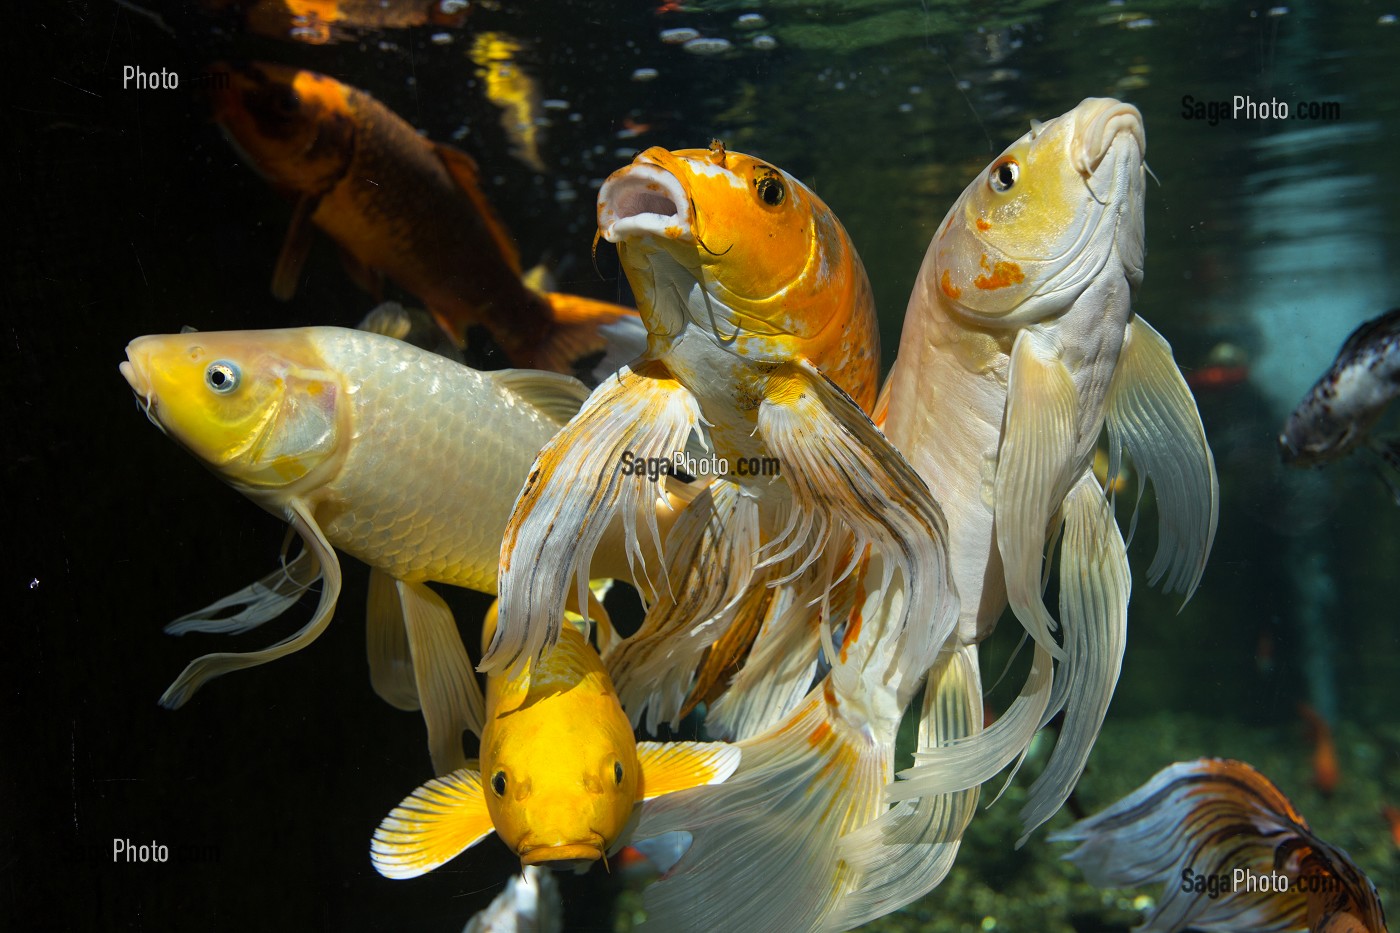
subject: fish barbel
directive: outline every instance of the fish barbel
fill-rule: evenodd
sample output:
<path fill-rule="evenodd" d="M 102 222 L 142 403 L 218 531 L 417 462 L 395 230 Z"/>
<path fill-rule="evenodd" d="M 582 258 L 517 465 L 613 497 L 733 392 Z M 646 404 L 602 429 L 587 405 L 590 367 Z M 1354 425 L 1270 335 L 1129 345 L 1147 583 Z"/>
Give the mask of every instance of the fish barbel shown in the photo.
<path fill-rule="evenodd" d="M 571 424 L 544 449 L 518 503 L 501 550 L 501 627 L 482 664 L 488 670 L 529 661 L 551 644 L 570 577 L 586 578 L 593 540 L 615 511 L 633 515 L 651 491 L 618 470 L 622 454 L 670 459 L 679 452 L 701 451 L 730 463 L 778 462 L 781 475 L 752 476 L 737 469 L 711 483 L 707 496 L 692 502 L 668 540 L 668 562 L 641 630 L 606 659 L 631 714 L 645 701 L 660 718 L 678 717 L 702 656 L 737 624 L 762 623 L 733 641 L 775 662 L 745 666 L 761 682 L 731 687 L 740 708 L 711 710 L 722 734 L 739 737 L 782 717 L 810 688 L 818 657 L 818 627 L 799 623 L 812 600 L 829 605 L 841 558 L 870 544 L 907 583 L 910 597 L 898 632 L 906 649 L 892 664 L 926 668 L 954 621 L 956 600 L 944 564 L 942 516 L 927 489 L 864 412 L 874 402 L 878 343 L 869 284 L 858 256 L 831 210 L 798 180 L 752 156 L 727 152 L 718 140 L 707 150 L 648 150 L 610 177 L 599 192 L 600 235 L 616 243 L 649 334 L 647 353 L 600 386 Z M 838 534 L 849 527 L 855 544 Z"/>
<path fill-rule="evenodd" d="M 973 788 L 1022 755 L 1038 727 L 1063 706 L 1066 727 L 1022 814 L 1027 834 L 1054 814 L 1073 788 L 1102 722 L 1122 662 L 1130 579 L 1123 540 L 1093 467 L 1095 448 L 1106 426 L 1109 440 L 1109 481 L 1118 475 L 1125 449 L 1137 468 L 1139 498 L 1149 478 L 1159 499 L 1159 549 L 1148 579 L 1190 596 L 1199 582 L 1214 537 L 1219 484 L 1195 402 L 1163 338 L 1132 312 L 1131 301 L 1144 273 L 1145 130 L 1137 108 L 1113 99 L 1091 98 L 1012 143 L 962 194 L 937 229 L 911 295 L 898 356 L 881 401 L 884 431 L 940 496 L 949 524 L 951 563 L 963 605 L 955 645 L 970 649 L 990 632 L 1007 603 L 1034 640 L 1032 669 L 1021 696 L 987 732 L 959 744 L 958 752 L 922 747 L 907 778 L 890 789 L 895 800 Z M 1041 600 L 1047 542 L 1060 543 L 1060 618 L 1064 633 Z"/>
<path fill-rule="evenodd" d="M 645 337 L 632 310 L 602 302 L 538 294 L 523 283 L 516 245 L 480 187 L 477 164 L 466 153 L 424 139 L 413 127 L 365 92 L 314 72 L 259 62 L 229 71 L 229 89 L 216 93 L 214 117 L 245 160 L 279 190 L 296 198 L 297 207 L 273 276 L 273 293 L 284 300 L 293 294 L 311 244 L 312 225 L 321 228 L 340 245 L 361 280 L 377 291 L 376 276 L 386 275 L 419 297 L 457 344 L 463 345 L 469 326 L 485 326 L 513 365 L 578 375 L 585 364 L 601 378 L 640 352 Z M 600 355 L 608 361 L 595 366 L 590 358 Z"/>
<path fill-rule="evenodd" d="M 1289 800 L 1268 778 L 1243 761 L 1204 758 L 1169 765 L 1143 785 L 1101 812 L 1051 836 L 1052 840 L 1080 843 L 1065 859 L 1077 864 L 1094 886 L 1120 888 L 1162 883 L 1162 892 L 1141 930 L 1227 930 L 1288 931 L 1306 928 L 1314 933 L 1386 933 L 1384 913 L 1376 888 L 1345 852 L 1317 837 Z M 1240 875 L 1255 875 L 1253 888 Z"/>
<path fill-rule="evenodd" d="M 474 725 L 462 698 L 477 683 L 449 610 L 428 580 L 494 593 L 500 538 L 509 515 L 510 495 L 521 486 L 539 449 L 579 407 L 588 390 L 563 374 L 510 370 L 482 373 L 387 337 L 332 326 L 268 331 L 200 332 L 140 337 L 130 343 L 121 371 L 154 423 L 239 492 L 291 524 L 304 543 L 303 554 L 272 575 L 171 625 L 170 631 L 243 632 L 279 615 L 320 577 L 324 583 L 315 615 L 298 634 L 270 648 L 246 654 L 216 653 L 193 661 L 161 698 L 162 705 L 176 709 L 212 677 L 288 655 L 315 640 L 331 618 L 341 587 L 337 548 L 371 565 L 368 632 L 371 679 L 378 694 L 401 709 L 423 708 L 437 774 L 461 767 L 460 730 Z"/>
<path fill-rule="evenodd" d="M 586 868 L 615 848 L 637 802 L 726 779 L 740 761 L 739 748 L 717 742 L 637 742 L 596 651 L 572 625 L 564 624 L 560 639 L 540 663 L 516 676 L 488 676 L 480 762 L 429 782 L 410 795 L 385 819 L 373 837 L 372 858 L 377 870 L 391 878 L 416 877 L 443 864 L 494 830 L 525 866 L 543 864 L 558 868 Z M 482 640 L 489 640 L 496 625 L 497 605 L 487 615 Z"/>

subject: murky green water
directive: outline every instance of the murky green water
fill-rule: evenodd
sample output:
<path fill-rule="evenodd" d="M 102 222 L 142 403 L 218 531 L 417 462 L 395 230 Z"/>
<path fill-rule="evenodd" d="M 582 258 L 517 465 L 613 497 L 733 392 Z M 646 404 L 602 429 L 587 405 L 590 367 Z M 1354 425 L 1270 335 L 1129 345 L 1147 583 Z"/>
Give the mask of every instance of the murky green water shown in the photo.
<path fill-rule="evenodd" d="M 601 3 L 477 3 L 465 25 L 367 33 L 358 40 L 318 47 L 249 34 L 234 11 L 77 1 L 24 12 L 9 36 L 3 200 L 14 240 L 4 281 L 7 505 L 11 557 L 0 795 L 0 915 L 33 917 L 30 929 L 458 929 L 515 868 L 497 843 L 409 886 L 380 879 L 367 860 L 368 838 L 380 816 L 421 780 L 419 723 L 382 705 L 366 688 L 356 607 L 363 604 L 363 569 L 350 570 L 340 619 L 312 652 L 222 681 L 176 714 L 154 707 L 164 684 L 204 646 L 162 636 L 161 624 L 261 575 L 276 557 L 282 526 L 200 470 L 135 412 L 115 369 L 126 341 L 144 332 L 356 322 L 374 303 L 347 279 L 328 244 L 318 245 L 297 300 L 279 305 L 266 286 L 291 209 L 238 160 L 211 123 L 193 78 L 212 60 L 267 59 L 320 70 L 368 90 L 430 136 L 472 153 L 528 264 L 548 260 L 565 289 L 625 298 L 610 247 L 590 256 L 596 186 L 641 147 L 704 147 L 712 137 L 778 164 L 808 183 L 837 211 L 865 260 L 878 300 L 886 365 L 892 359 L 910 286 L 930 237 L 957 193 L 1033 119 L 1057 116 L 1086 96 L 1120 96 L 1143 110 L 1148 136 L 1148 271 L 1135 308 L 1168 338 L 1195 388 L 1222 479 L 1221 526 L 1201 590 L 1184 609 L 1145 586 L 1155 520 L 1150 503 L 1132 553 L 1135 580 L 1128 653 L 1110 717 L 1076 799 L 1095 811 L 1173 760 L 1209 754 L 1247 759 L 1274 778 L 1323 837 L 1349 850 L 1391 904 L 1400 888 L 1400 859 L 1379 807 L 1400 804 L 1400 637 L 1395 630 L 1400 508 L 1359 457 L 1310 473 L 1284 471 L 1274 445 L 1282 420 L 1356 324 L 1400 302 L 1400 182 L 1391 164 L 1400 137 L 1399 6 L 1382 3 L 1097 3 L 769 2 Z M 1105 895 L 1086 887 L 1042 833 L 1013 850 L 1026 776 L 975 822 L 950 879 L 927 899 L 878 924 L 885 930 L 1118 930 L 1135 921 L 1134 892 Z M 536 82 L 530 122 L 539 162 L 528 165 L 469 54 L 474 37 L 492 31 L 519 41 L 515 65 Z M 1342 781 L 1330 798 L 1314 791 L 1298 703 L 1319 708 L 1336 726 Z M 1334 119 L 1191 120 L 1182 101 L 1229 102 L 1335 103 Z M 617 877 L 563 878 L 570 928 L 609 929 Z M 112 863 L 113 838 L 178 844 L 194 855 L 167 865 Z M 179 91 L 124 90 L 121 67 L 132 62 L 186 76 Z M 661 40 L 674 28 L 730 43 L 713 55 Z M 1015 637 L 1007 623 L 986 656 L 990 684 Z M 1248 374 L 1211 385 L 1211 366 L 1225 358 Z M 1015 676 L 988 697 L 997 709 L 1013 697 Z"/>

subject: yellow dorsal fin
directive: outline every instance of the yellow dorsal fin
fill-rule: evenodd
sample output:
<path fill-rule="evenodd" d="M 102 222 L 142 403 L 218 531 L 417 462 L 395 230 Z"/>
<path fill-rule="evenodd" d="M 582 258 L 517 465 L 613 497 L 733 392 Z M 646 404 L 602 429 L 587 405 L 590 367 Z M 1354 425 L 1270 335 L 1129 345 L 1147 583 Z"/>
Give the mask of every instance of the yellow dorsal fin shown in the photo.
<path fill-rule="evenodd" d="M 740 752 L 738 746 L 717 742 L 708 743 L 696 742 L 638 742 L 637 751 L 641 772 L 641 779 L 638 784 L 638 800 L 648 800 L 670 793 L 704 785 L 721 783 L 729 777 L 739 764 Z"/>
<path fill-rule="evenodd" d="M 447 862 L 492 832 L 494 828 L 487 808 L 478 770 L 460 769 L 444 777 L 431 780 L 417 789 L 386 817 L 375 832 L 371 848 L 371 859 L 376 869 L 384 876 L 398 879 L 417 877 Z"/>

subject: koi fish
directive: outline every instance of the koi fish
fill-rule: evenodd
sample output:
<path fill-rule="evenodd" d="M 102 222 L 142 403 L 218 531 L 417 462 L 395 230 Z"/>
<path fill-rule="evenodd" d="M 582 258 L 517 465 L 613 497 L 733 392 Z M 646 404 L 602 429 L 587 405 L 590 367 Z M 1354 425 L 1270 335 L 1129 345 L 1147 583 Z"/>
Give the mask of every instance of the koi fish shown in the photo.
<path fill-rule="evenodd" d="M 1283 931 L 1306 928 L 1314 933 L 1385 933 L 1384 912 L 1375 887 L 1344 851 L 1318 838 L 1288 799 L 1263 775 L 1244 762 L 1205 758 L 1169 765 L 1141 787 L 1098 814 L 1051 836 L 1051 840 L 1080 843 L 1066 858 L 1080 867 L 1092 885 L 1103 887 L 1132 887 L 1163 882 L 1163 892 L 1142 930 L 1165 931 L 1189 929 Z"/>
<path fill-rule="evenodd" d="M 1368 450 L 1393 471 L 1400 472 L 1400 443 L 1378 441 L 1369 434 L 1392 400 L 1400 394 L 1400 307 L 1362 324 L 1347 338 L 1333 363 L 1288 417 L 1279 439 L 1280 456 L 1285 464 L 1302 467 L 1317 466 L 1339 459 L 1357 448 Z M 1400 504 L 1400 484 L 1382 472 L 1380 477 Z"/>
<path fill-rule="evenodd" d="M 430 24 L 442 27 L 460 27 L 465 21 L 469 8 L 467 0 L 252 0 L 246 12 L 246 24 L 251 31 L 274 39 L 289 39 L 313 45 L 319 45 L 357 39 L 366 31 L 405 28 Z"/>
<path fill-rule="evenodd" d="M 563 904 L 557 883 L 550 874 L 535 866 L 523 866 L 520 875 L 514 877 L 503 891 L 484 909 L 473 916 L 462 933 L 563 933 Z"/>
<path fill-rule="evenodd" d="M 1007 604 L 1033 639 L 1032 666 L 1022 693 L 995 724 L 975 736 L 944 733 L 938 744 L 956 740 L 958 750 L 920 746 L 913 767 L 891 789 L 892 800 L 935 799 L 976 787 L 1024 755 L 1037 729 L 1063 708 L 1064 726 L 1046 768 L 1031 788 L 1022 817 L 1026 835 L 1054 814 L 1072 792 L 1101 725 L 1121 667 L 1130 583 L 1125 546 L 1103 486 L 1115 483 L 1125 450 L 1136 467 L 1139 499 L 1149 479 L 1156 490 L 1161 523 L 1149 581 L 1190 596 L 1200 580 L 1216 529 L 1219 483 L 1195 402 L 1166 341 L 1130 308 L 1144 269 L 1145 130 L 1138 109 L 1114 99 L 1090 98 L 1014 142 L 962 193 L 934 235 L 910 298 L 898 355 L 876 414 L 886 433 L 938 496 L 948 521 L 951 566 L 963 607 L 952 646 L 971 649 L 990 632 Z M 1060 548 L 1060 620 L 1042 602 L 1047 546 L 1057 540 Z M 1109 464 L 1103 484 L 1093 474 L 1095 448 L 1106 426 Z"/>
<path fill-rule="evenodd" d="M 742 738 L 777 722 L 805 696 L 817 671 L 819 634 L 806 609 L 815 600 L 839 615 L 849 593 L 851 558 L 869 546 L 884 557 L 885 574 L 902 577 L 908 589 L 896 637 L 906 649 L 891 660 L 897 667 L 926 669 L 955 621 L 956 603 L 945 561 L 942 516 L 927 488 L 866 415 L 875 398 L 879 346 L 870 287 L 858 256 L 833 213 L 809 189 L 781 170 L 715 142 L 706 150 L 649 149 L 607 179 L 599 193 L 599 235 L 616 244 L 650 337 L 647 353 L 600 385 L 576 418 L 542 450 L 513 514 L 501 550 L 501 625 L 482 665 L 491 672 L 537 659 L 555 641 L 569 579 L 586 580 L 594 544 L 614 514 L 644 514 L 654 491 L 620 471 L 623 454 L 668 460 L 681 453 L 731 464 L 777 462 L 781 475 L 753 475 L 737 469 L 715 480 L 684 510 L 666 541 L 667 562 L 658 575 L 642 565 L 655 597 L 640 631 L 604 656 L 630 713 L 676 721 L 696 683 L 721 679 L 748 657 L 706 719 L 717 735 Z M 708 654 L 719 662 L 697 675 Z M 643 536 L 631 529 L 629 547 Z"/>
<path fill-rule="evenodd" d="M 501 111 L 500 118 L 501 125 L 511 143 L 511 154 L 536 172 L 543 174 L 548 170 L 540 153 L 541 135 L 541 98 L 534 78 L 517 59 L 525 48 L 519 40 L 505 33 L 486 31 L 475 36 L 469 53 L 487 98 Z"/>
<path fill-rule="evenodd" d="M 389 814 L 374 834 L 371 859 L 379 873 L 391 878 L 416 877 L 438 867 L 495 831 L 526 866 L 545 864 L 557 868 L 584 868 L 607 855 L 619 840 L 637 802 L 727 779 L 740 761 L 740 750 L 730 744 L 689 742 L 637 742 L 598 655 L 575 627 L 565 624 L 560 639 L 539 664 L 514 676 L 491 676 L 487 681 L 479 767 L 466 767 L 422 785 Z M 488 612 L 482 640 L 491 638 L 497 623 L 497 603 Z"/>
<path fill-rule="evenodd" d="M 1316 710 L 1308 704 L 1299 704 L 1298 710 L 1307 728 L 1308 741 L 1313 745 L 1312 768 L 1314 786 L 1325 796 L 1329 796 L 1335 791 L 1341 776 L 1332 730 L 1326 719 Z"/>
<path fill-rule="evenodd" d="M 1396 847 L 1400 848 L 1400 808 L 1390 805 L 1386 805 L 1381 808 L 1381 814 L 1387 825 L 1392 841 Z"/>
<path fill-rule="evenodd" d="M 290 523 L 305 547 L 299 556 L 260 581 L 170 625 L 170 632 L 244 632 L 281 614 L 320 578 L 323 586 L 314 616 L 297 634 L 269 648 L 245 654 L 213 653 L 193 661 L 160 699 L 167 708 L 179 708 L 209 679 L 297 652 L 318 637 L 330 620 L 340 592 L 341 572 L 336 547 L 370 565 L 368 639 L 371 680 L 378 695 L 399 709 L 423 709 L 436 774 L 462 767 L 461 729 L 481 728 L 466 703 L 477 682 L 446 603 L 426 585 L 430 581 L 494 592 L 500 536 L 509 515 L 505 491 L 519 489 L 539 448 L 577 410 L 588 391 L 573 378 L 551 373 L 504 370 L 484 374 L 387 337 L 337 327 L 158 335 L 132 340 L 120 369 L 152 422 L 242 494 Z"/>
<path fill-rule="evenodd" d="M 255 64 L 230 72 L 230 88 L 215 97 L 215 118 L 244 160 L 280 190 L 297 198 L 293 219 L 273 275 L 273 294 L 285 300 L 293 294 L 310 246 L 313 224 L 338 242 L 360 281 L 374 292 L 384 274 L 420 298 L 459 347 L 464 344 L 469 326 L 485 327 L 513 365 L 573 374 L 586 364 L 600 378 L 640 352 L 645 341 L 634 311 L 610 304 L 538 294 L 523 284 L 516 246 L 480 188 L 478 167 L 466 153 L 425 140 L 405 121 L 364 92 L 317 73 L 268 64 Z"/>

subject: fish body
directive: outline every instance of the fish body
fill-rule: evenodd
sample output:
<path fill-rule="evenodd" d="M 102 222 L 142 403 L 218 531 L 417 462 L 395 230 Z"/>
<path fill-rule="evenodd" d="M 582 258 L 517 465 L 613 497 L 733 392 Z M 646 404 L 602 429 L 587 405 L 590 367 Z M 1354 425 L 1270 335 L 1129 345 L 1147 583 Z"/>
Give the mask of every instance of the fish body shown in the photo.
<path fill-rule="evenodd" d="M 599 302 L 563 318 L 550 300 L 525 286 L 514 241 L 481 190 L 477 165 L 467 154 L 426 140 L 413 127 L 366 93 L 318 73 L 269 64 L 253 64 L 230 72 L 230 87 L 215 97 L 215 118 L 246 161 L 278 189 L 296 199 L 297 208 L 273 278 L 273 293 L 287 299 L 295 290 L 314 224 L 338 242 L 362 281 L 376 289 L 376 277 L 384 274 L 418 297 L 460 346 L 471 325 L 486 327 L 513 365 L 571 373 L 578 359 L 609 350 L 609 340 L 641 335 L 631 310 Z M 639 339 L 619 354 L 625 359 L 641 348 Z"/>
<path fill-rule="evenodd" d="M 637 801 L 724 780 L 736 767 L 741 753 L 736 747 L 715 743 L 637 743 L 597 653 L 574 627 L 565 624 L 560 639 L 539 664 L 514 676 L 488 676 L 480 764 L 431 781 L 406 798 L 382 823 L 374 838 L 371 855 L 377 870 L 389 877 L 414 877 L 441 865 L 494 830 L 526 866 L 583 867 L 604 858 L 618 841 Z M 482 636 L 489 640 L 497 620 L 493 604 Z"/>
<path fill-rule="evenodd" d="M 1385 915 L 1375 887 L 1344 851 L 1320 839 L 1283 793 L 1259 771 L 1240 761 L 1205 758 L 1169 765 L 1141 787 L 1094 816 L 1052 835 L 1052 840 L 1080 843 L 1066 858 L 1081 867 L 1090 882 L 1100 887 L 1125 887 L 1162 882 L 1163 892 L 1141 930 L 1280 931 L 1307 929 L 1315 933 L 1386 933 Z M 1254 876 L 1252 889 L 1243 879 Z"/>
<path fill-rule="evenodd" d="M 717 141 L 707 150 L 648 150 L 607 180 L 599 193 L 599 234 L 616 244 L 648 331 L 648 352 L 598 388 L 578 417 L 541 452 L 532 480 L 522 492 L 502 547 L 502 624 L 483 662 L 487 670 L 526 662 L 551 643 L 568 580 L 586 575 L 594 538 L 613 513 L 634 514 L 632 502 L 654 495 L 648 486 L 618 474 L 623 454 L 668 460 L 682 452 L 736 465 L 776 461 L 780 476 L 731 469 L 686 509 L 667 540 L 667 566 L 650 573 L 653 601 L 640 631 L 606 656 L 631 714 L 647 705 L 649 718 L 674 721 L 686 707 L 690 684 L 718 679 L 747 654 L 748 663 L 731 682 L 732 707 L 714 706 L 708 721 L 729 738 L 757 732 L 786 714 L 810 688 L 817 664 L 818 632 L 805 610 L 814 601 L 830 605 L 843 554 L 870 546 L 886 556 L 887 573 L 902 575 L 910 590 L 904 618 L 908 650 L 892 664 L 927 667 L 942 633 L 951 630 L 955 601 L 943 560 L 941 516 L 927 489 L 865 414 L 875 399 L 878 347 L 869 283 L 858 257 L 832 211 L 796 179 L 757 158 L 730 152 Z M 743 628 L 709 672 L 695 672 L 737 626 Z M 561 559 L 544 567 L 538 557 L 547 552 Z"/>
<path fill-rule="evenodd" d="M 194 661 L 161 698 L 164 706 L 179 707 L 209 678 L 291 653 L 313 640 L 331 618 L 340 588 L 338 549 L 371 565 L 369 621 L 371 677 L 384 699 L 404 708 L 423 706 L 438 767 L 461 758 L 460 730 L 470 724 L 456 692 L 475 682 L 447 605 L 425 585 L 430 581 L 494 592 L 500 536 L 509 514 L 509 494 L 521 485 L 539 448 L 577 410 L 588 390 L 569 377 L 551 373 L 505 370 L 485 374 L 388 337 L 340 328 L 315 327 L 283 330 L 155 335 L 132 340 L 121 370 L 155 424 L 242 494 L 292 524 L 305 544 L 303 555 L 266 579 L 177 623 L 173 631 L 240 631 L 274 618 L 321 576 L 324 585 L 315 616 L 299 634 L 272 648 L 249 654 L 214 654 Z M 225 619 L 220 610 L 237 607 L 238 614 Z M 420 642 L 434 651 L 408 651 Z"/>
<path fill-rule="evenodd" d="M 1152 480 L 1162 516 L 1158 553 L 1148 577 L 1189 595 L 1199 581 L 1215 533 L 1219 485 L 1196 405 L 1165 341 L 1131 310 L 1132 298 L 1144 275 L 1145 130 L 1138 109 L 1113 99 L 1091 98 L 1012 143 L 959 197 L 933 236 L 910 299 L 898 355 L 877 412 L 887 435 L 939 497 L 949 524 L 950 561 L 963 606 L 954 645 L 973 646 L 989 633 L 1008 603 L 1035 642 L 1032 667 L 1020 699 L 986 732 L 964 743 L 974 761 L 928 752 L 892 791 L 897 797 L 946 794 L 973 787 L 1022 756 L 1035 732 L 1062 704 L 1067 726 L 1023 813 L 1027 833 L 1054 813 L 1073 788 L 1099 728 L 1121 666 L 1130 580 L 1124 544 L 1092 464 L 1101 433 L 1108 428 L 1108 485 L 1119 475 L 1124 451 L 1132 458 L 1140 491 Z M 1060 549 L 1060 612 L 1057 620 L 1042 602 L 1046 545 L 1058 538 Z"/>
<path fill-rule="evenodd" d="M 313 45 L 320 45 L 356 39 L 365 32 L 428 25 L 459 27 L 465 22 L 469 4 L 465 2 L 440 2 L 436 0 L 255 0 L 247 5 L 246 22 L 251 32 L 277 39 L 289 39 Z"/>
<path fill-rule="evenodd" d="M 1369 433 L 1394 398 L 1400 394 L 1400 309 L 1394 309 L 1361 325 L 1345 341 L 1333 363 L 1290 415 L 1279 438 L 1280 455 L 1286 464 L 1303 467 L 1320 465 L 1341 458 L 1361 445 L 1374 444 Z M 1381 454 L 1400 468 L 1400 457 L 1391 446 Z"/>

